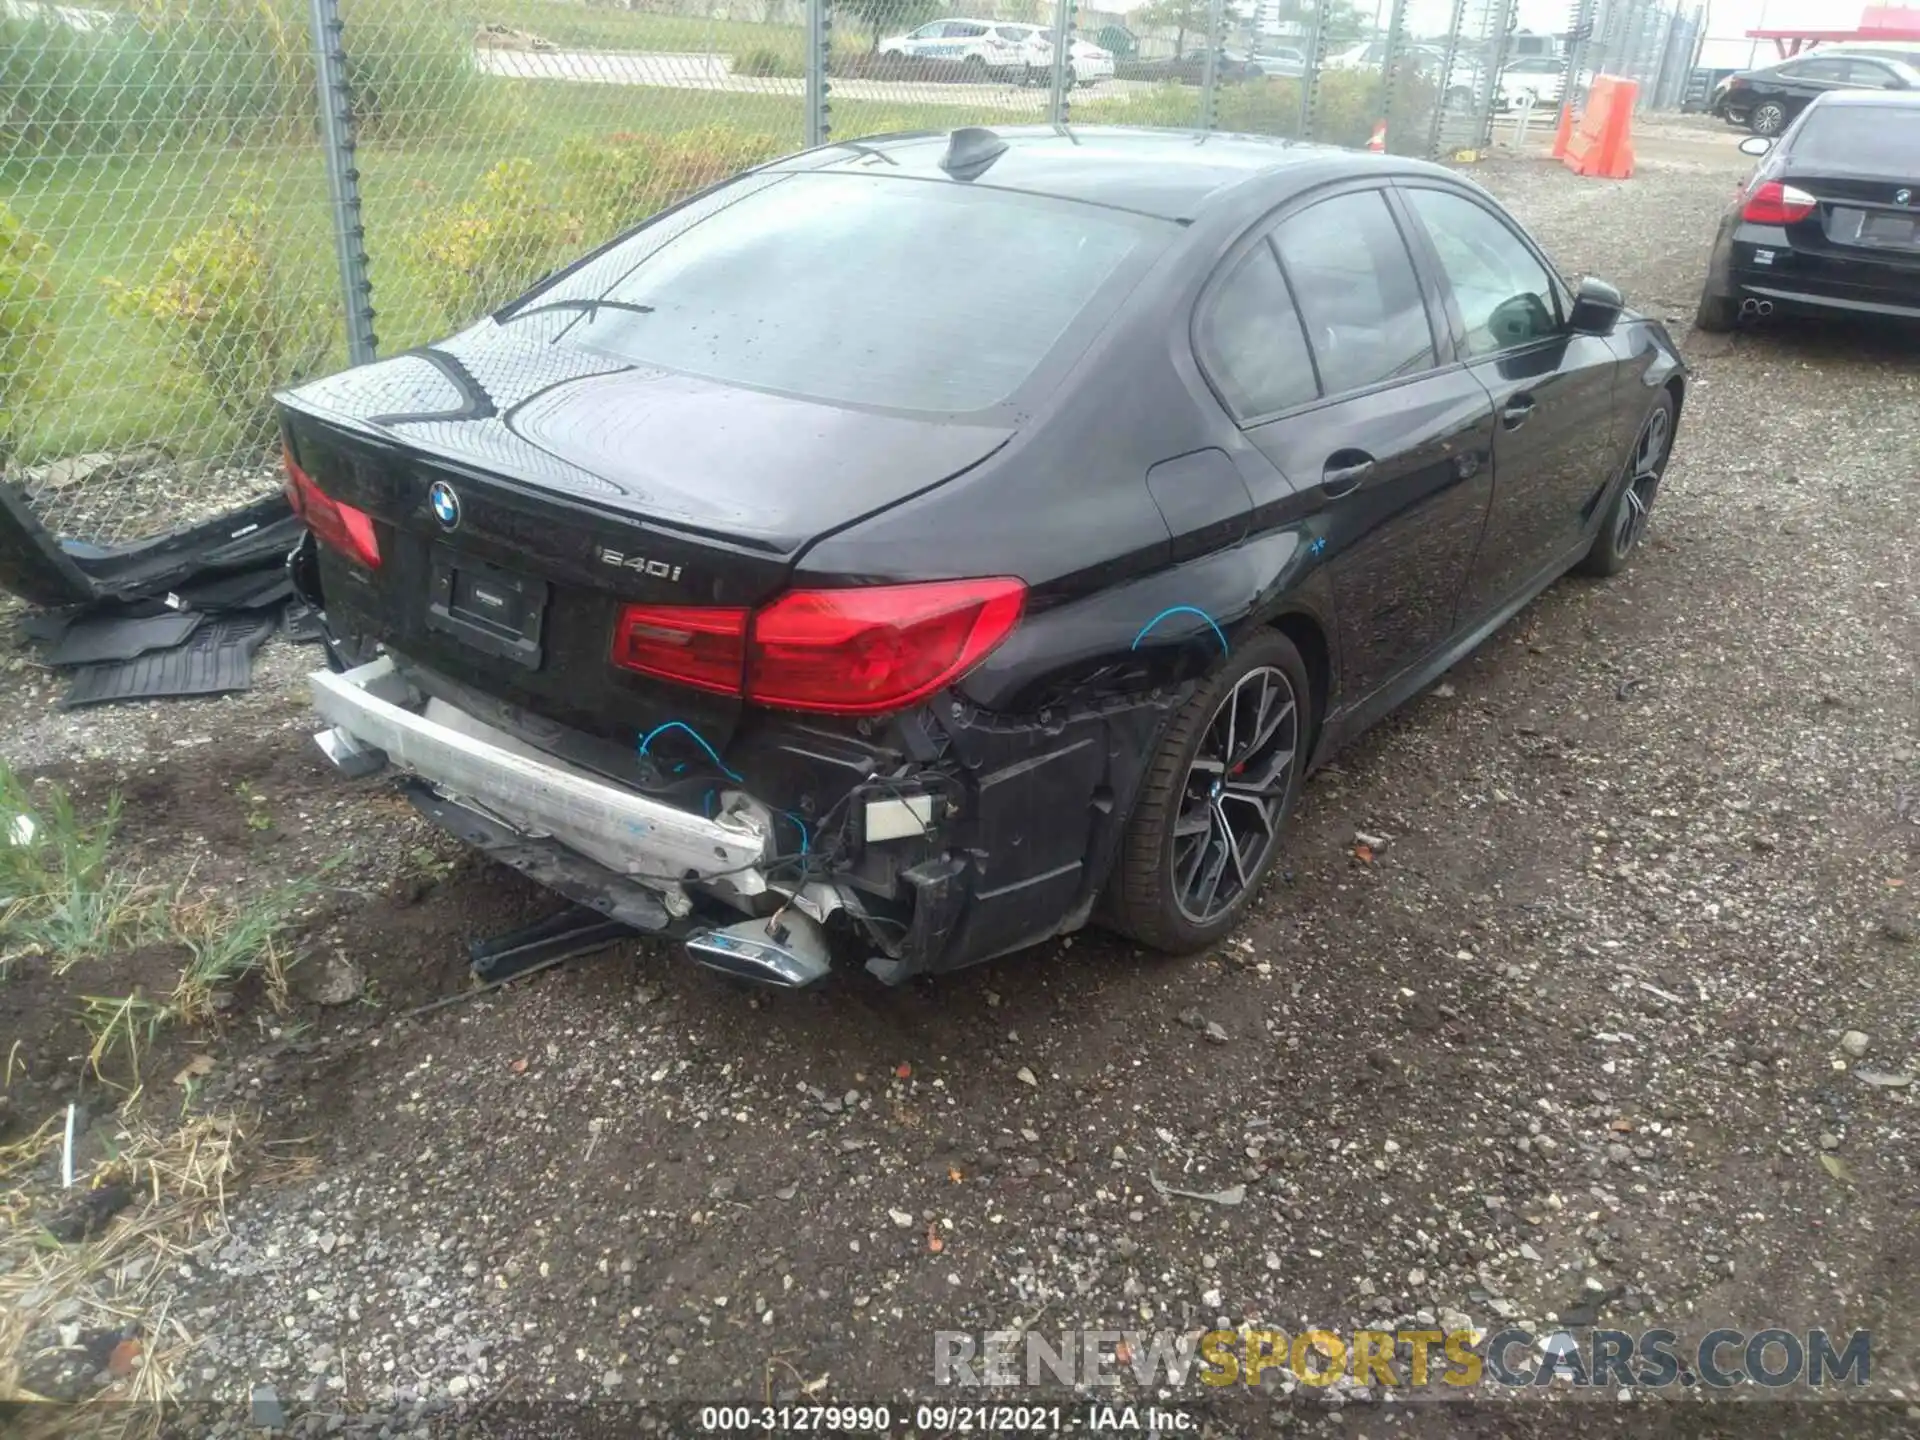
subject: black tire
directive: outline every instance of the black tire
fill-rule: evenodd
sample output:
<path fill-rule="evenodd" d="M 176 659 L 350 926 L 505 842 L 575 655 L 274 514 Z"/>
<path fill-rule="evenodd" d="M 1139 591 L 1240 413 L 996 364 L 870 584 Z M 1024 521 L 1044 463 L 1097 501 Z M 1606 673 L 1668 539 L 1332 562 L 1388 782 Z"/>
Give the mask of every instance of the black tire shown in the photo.
<path fill-rule="evenodd" d="M 1776 101 L 1765 101 L 1756 106 L 1750 115 L 1748 123 L 1751 134 L 1770 137 L 1777 136 L 1786 128 L 1791 118 L 1784 103 Z"/>
<path fill-rule="evenodd" d="M 1236 926 L 1274 863 L 1298 792 L 1312 737 L 1313 700 L 1306 668 L 1293 644 L 1277 631 L 1259 630 L 1246 639 L 1175 716 L 1152 755 L 1106 891 L 1103 918 L 1110 927 L 1150 948 L 1179 955 L 1213 946 Z M 1219 777 L 1204 798 L 1195 793 L 1200 764 L 1211 763 L 1202 748 L 1233 754 L 1218 728 L 1257 714 L 1255 742 L 1237 769 L 1218 763 Z M 1221 792 L 1228 781 L 1254 765 L 1273 765 L 1271 773 L 1258 783 L 1264 797 Z M 1211 871 L 1215 896 L 1228 881 L 1229 855 L 1235 888 L 1218 910 L 1188 907 Z M 1249 823 L 1244 842 L 1230 822 L 1222 822 L 1232 848 L 1220 839 L 1215 817 L 1226 815 L 1228 799 L 1238 801 L 1231 814 Z M 1183 890 L 1178 874 L 1190 857 L 1194 873 Z M 1265 750 L 1257 727 L 1270 723 Z M 1205 824 L 1203 834 L 1190 832 L 1196 819 Z M 1280 693 L 1279 679 L 1291 690 L 1290 698 Z M 1291 703 L 1291 713 L 1282 716 L 1278 707 Z"/>
<path fill-rule="evenodd" d="M 1675 405 L 1671 391 L 1663 390 L 1645 418 L 1629 453 L 1593 544 L 1577 568 L 1585 573 L 1604 578 L 1624 570 L 1643 537 L 1671 453 L 1674 431 Z"/>
<path fill-rule="evenodd" d="M 1703 290 L 1696 312 L 1693 326 L 1696 330 L 1707 333 L 1725 333 L 1734 329 L 1737 322 L 1739 306 L 1738 297 L 1717 295 L 1710 290 Z"/>

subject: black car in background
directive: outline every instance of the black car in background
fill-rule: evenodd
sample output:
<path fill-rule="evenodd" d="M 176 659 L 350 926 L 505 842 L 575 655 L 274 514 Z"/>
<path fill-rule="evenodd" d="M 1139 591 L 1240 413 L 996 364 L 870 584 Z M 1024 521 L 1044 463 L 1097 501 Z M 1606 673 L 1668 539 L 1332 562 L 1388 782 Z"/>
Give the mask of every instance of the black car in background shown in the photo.
<path fill-rule="evenodd" d="M 1741 318 L 1779 313 L 1869 315 L 1920 323 L 1920 93 L 1853 91 L 1824 95 L 1809 105 L 1777 141 L 1753 136 L 1741 143 L 1742 150 L 1765 158 L 1720 224 L 1695 321 L 1698 329 L 1728 330 Z"/>
<path fill-rule="evenodd" d="M 1920 68 L 1889 55 L 1819 50 L 1776 65 L 1733 74 L 1719 85 L 1710 107 L 1713 115 L 1763 136 L 1778 136 L 1806 106 L 1824 93 L 1849 90 L 1902 91 L 1920 89 Z"/>
<path fill-rule="evenodd" d="M 1203 84 L 1207 65 L 1207 50 L 1200 46 L 1177 56 L 1149 59 L 1135 59 L 1116 64 L 1116 78 L 1155 83 Z M 1235 83 L 1264 78 L 1266 70 L 1243 54 L 1224 50 L 1216 51 L 1215 74 L 1217 83 Z"/>
<path fill-rule="evenodd" d="M 788 986 L 824 977 L 830 926 L 888 983 L 1026 947 L 1094 920 L 1169 952 L 1210 946 L 1239 922 L 1273 865 L 1307 771 L 1460 659 L 1570 567 L 1617 572 L 1642 539 L 1682 407 L 1685 371 L 1667 332 L 1597 280 L 1569 286 L 1530 236 L 1472 180 L 1426 162 L 1250 138 L 1120 128 L 862 138 L 769 162 L 649 220 L 452 338 L 289 391 L 279 401 L 291 489 L 312 533 L 292 569 L 334 630 L 379 639 L 386 656 L 313 681 L 329 753 L 357 769 L 389 759 L 413 774 L 415 804 L 469 842 L 639 929 L 682 933 L 702 964 Z M 938 283 L 953 268 L 995 277 L 987 287 Z"/>

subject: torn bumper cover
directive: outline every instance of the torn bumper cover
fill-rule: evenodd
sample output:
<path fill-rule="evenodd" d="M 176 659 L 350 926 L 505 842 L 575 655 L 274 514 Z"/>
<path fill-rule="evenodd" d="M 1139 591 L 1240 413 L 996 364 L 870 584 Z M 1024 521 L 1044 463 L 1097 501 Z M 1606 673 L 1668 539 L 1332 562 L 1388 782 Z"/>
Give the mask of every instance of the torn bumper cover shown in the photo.
<path fill-rule="evenodd" d="M 831 921 L 864 947 L 867 969 L 886 983 L 983 961 L 1084 926 L 1095 907 L 1155 736 L 1184 691 L 1177 689 L 1019 720 L 951 702 L 909 713 L 856 764 L 819 765 L 827 746 L 823 732 L 769 727 L 728 752 L 747 777 L 735 788 L 716 788 L 708 815 L 656 797 L 573 759 L 550 725 L 535 745 L 510 707 L 451 703 L 442 677 L 386 657 L 344 673 L 311 676 L 315 707 L 333 728 L 316 737 L 332 761 L 349 774 L 368 773 L 390 761 L 411 774 L 410 797 L 423 814 L 471 845 L 563 895 L 643 930 L 685 933 L 691 959 L 745 978 L 788 987 L 813 981 L 829 970 L 821 929 Z M 783 854 L 781 842 L 804 810 L 812 848 Z"/>

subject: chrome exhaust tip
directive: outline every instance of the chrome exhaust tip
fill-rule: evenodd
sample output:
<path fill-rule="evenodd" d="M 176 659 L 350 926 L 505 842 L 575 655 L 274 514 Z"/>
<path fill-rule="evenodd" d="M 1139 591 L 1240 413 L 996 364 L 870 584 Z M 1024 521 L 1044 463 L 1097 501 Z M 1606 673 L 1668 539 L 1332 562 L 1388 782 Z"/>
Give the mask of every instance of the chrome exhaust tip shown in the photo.
<path fill-rule="evenodd" d="M 824 979 L 832 967 L 823 931 L 815 921 L 790 907 L 772 919 L 747 919 L 724 927 L 699 929 L 688 934 L 684 942 L 688 957 L 698 965 L 748 982 L 780 988 L 799 989 Z"/>
<path fill-rule="evenodd" d="M 1774 312 L 1774 303 L 1768 300 L 1762 300 L 1758 302 L 1758 314 L 1763 318 L 1771 316 Z"/>

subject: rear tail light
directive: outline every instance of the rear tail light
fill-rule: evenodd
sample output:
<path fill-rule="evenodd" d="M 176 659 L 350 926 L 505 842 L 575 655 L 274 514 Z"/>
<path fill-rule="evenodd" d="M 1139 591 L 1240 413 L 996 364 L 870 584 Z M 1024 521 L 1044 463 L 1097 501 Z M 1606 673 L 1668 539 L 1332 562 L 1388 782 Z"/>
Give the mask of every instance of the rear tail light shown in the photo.
<path fill-rule="evenodd" d="M 745 659 L 748 610 L 742 609 L 631 605 L 622 608 L 616 630 L 612 662 L 619 667 L 724 694 L 740 694 Z"/>
<path fill-rule="evenodd" d="M 901 708 L 933 693 L 970 668 L 1006 638 L 1020 617 L 1026 589 L 1018 580 L 1002 578 L 852 589 L 790 592 L 757 613 L 752 624 L 746 696 L 754 702 L 779 708 L 846 713 L 877 713 Z"/>
<path fill-rule="evenodd" d="M 733 694 L 767 707 L 841 714 L 877 714 L 905 708 L 950 684 L 1003 642 L 1021 617 L 1026 591 L 1021 581 L 1004 577 L 904 585 L 787 592 L 753 614 L 737 609 L 632 605 L 621 610 L 611 659 L 616 666 L 709 690 Z"/>
<path fill-rule="evenodd" d="M 1819 204 L 1816 197 L 1793 186 L 1777 181 L 1767 181 L 1758 187 L 1748 198 L 1742 212 L 1743 220 L 1755 223 L 1781 225 L 1797 223 L 1813 213 Z"/>
<path fill-rule="evenodd" d="M 368 569 L 379 569 L 381 558 L 371 516 L 361 510 L 327 496 L 293 458 L 289 451 L 284 456 L 286 472 L 285 491 L 290 506 L 318 541 Z"/>

